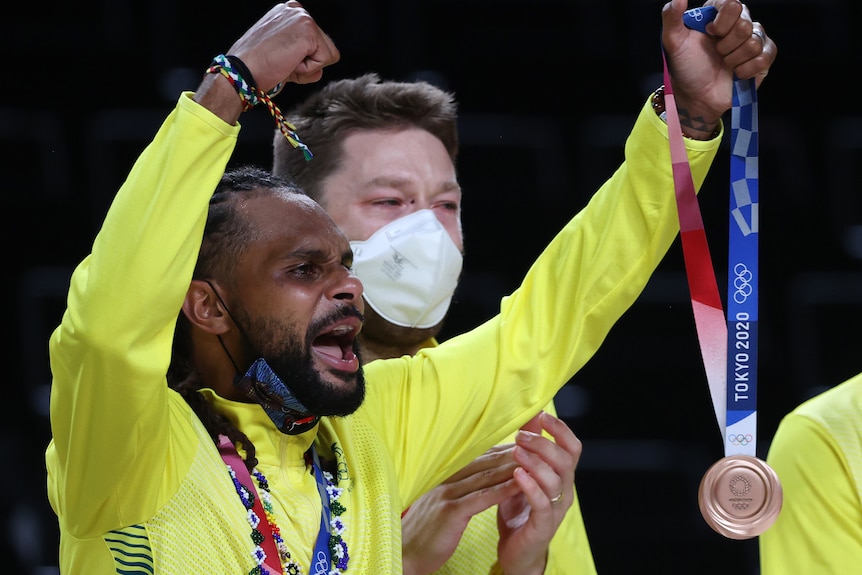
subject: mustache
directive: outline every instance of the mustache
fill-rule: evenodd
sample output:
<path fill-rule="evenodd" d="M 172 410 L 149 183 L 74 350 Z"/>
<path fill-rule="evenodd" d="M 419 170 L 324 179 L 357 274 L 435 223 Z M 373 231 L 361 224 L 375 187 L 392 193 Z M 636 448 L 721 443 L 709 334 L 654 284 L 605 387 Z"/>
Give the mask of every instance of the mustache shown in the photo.
<path fill-rule="evenodd" d="M 358 308 L 352 305 L 344 305 L 323 317 L 311 322 L 308 329 L 307 343 L 310 344 L 317 335 L 329 326 L 341 320 L 350 317 L 358 318 L 363 324 L 365 320 L 364 314 L 359 311 Z"/>

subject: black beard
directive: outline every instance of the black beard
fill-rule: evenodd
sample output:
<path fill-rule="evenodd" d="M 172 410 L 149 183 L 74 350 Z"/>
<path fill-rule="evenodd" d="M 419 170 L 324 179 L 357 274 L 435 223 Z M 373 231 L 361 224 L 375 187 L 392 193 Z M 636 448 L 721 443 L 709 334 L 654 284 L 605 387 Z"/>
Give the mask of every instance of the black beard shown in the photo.
<path fill-rule="evenodd" d="M 338 377 L 340 384 L 334 384 L 322 378 L 320 373 L 314 369 L 309 340 L 304 350 L 298 350 L 295 345 L 290 345 L 276 357 L 264 356 L 265 360 L 299 401 L 309 410 L 310 414 L 320 416 L 346 416 L 356 411 L 364 401 L 365 393 L 365 385 L 364 374 L 361 368 L 356 372 L 333 371 L 332 374 Z M 359 356 L 358 342 L 354 340 L 352 348 L 355 354 Z"/>
<path fill-rule="evenodd" d="M 322 327 L 346 316 L 355 315 L 351 310 L 345 310 L 311 324 L 308 329 L 305 341 L 301 343 L 283 329 L 275 327 L 271 321 L 250 319 L 243 311 L 238 311 L 242 321 L 249 328 L 241 327 L 249 344 L 267 363 L 299 402 L 308 409 L 309 415 L 322 416 L 345 416 L 353 413 L 361 406 L 365 396 L 365 382 L 358 341 L 354 340 L 351 348 L 360 360 L 360 369 L 356 372 L 331 371 L 340 381 L 339 385 L 326 381 L 314 367 L 311 351 L 313 339 Z M 278 351 L 272 349 L 273 342 L 286 340 L 286 344 Z"/>

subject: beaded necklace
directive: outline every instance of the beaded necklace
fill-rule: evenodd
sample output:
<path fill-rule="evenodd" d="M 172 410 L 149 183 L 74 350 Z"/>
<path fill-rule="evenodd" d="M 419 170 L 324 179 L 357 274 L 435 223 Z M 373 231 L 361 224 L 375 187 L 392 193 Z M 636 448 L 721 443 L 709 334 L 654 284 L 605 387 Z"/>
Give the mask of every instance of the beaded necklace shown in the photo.
<path fill-rule="evenodd" d="M 329 542 L 329 547 L 331 555 L 335 564 L 332 571 L 333 574 L 340 574 L 347 569 L 349 558 L 347 543 L 342 536 L 346 530 L 346 526 L 339 517 L 346 512 L 346 508 L 339 502 L 343 489 L 336 486 L 333 482 L 333 477 L 329 472 L 323 471 L 322 474 L 326 481 L 326 491 L 329 497 L 331 516 L 330 522 L 331 530 Z"/>
<path fill-rule="evenodd" d="M 343 491 L 333 483 L 333 476 L 329 473 L 321 470 L 315 461 L 314 469 L 319 481 L 321 477 L 325 482 L 325 490 L 328 500 L 328 506 L 324 501 L 324 512 L 327 507 L 330 511 L 328 549 L 333 564 L 326 575 L 342 575 L 347 569 L 349 557 L 347 544 L 342 537 L 347 528 L 340 517 L 347 510 L 339 500 Z M 252 529 L 250 537 L 255 545 L 253 555 L 258 565 L 250 571 L 248 575 L 276 575 L 265 566 L 266 554 L 263 548 L 265 537 L 258 528 L 261 520 L 254 509 L 256 493 L 253 485 L 247 487 L 240 482 L 232 466 L 227 464 L 228 470 L 238 495 L 247 511 L 247 519 Z M 285 575 L 302 575 L 302 569 L 292 558 L 274 518 L 271 493 L 266 477 L 255 468 L 251 474 L 257 482 L 262 506 Z"/>

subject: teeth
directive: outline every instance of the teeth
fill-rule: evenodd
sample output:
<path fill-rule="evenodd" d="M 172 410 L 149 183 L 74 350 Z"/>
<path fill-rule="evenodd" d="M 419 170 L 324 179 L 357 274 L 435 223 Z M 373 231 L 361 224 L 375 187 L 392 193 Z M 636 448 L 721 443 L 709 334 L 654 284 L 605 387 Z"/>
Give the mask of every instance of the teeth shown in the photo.
<path fill-rule="evenodd" d="M 334 328 L 331 333 L 335 335 L 342 335 L 350 332 L 354 329 L 350 326 L 339 326 L 335 328 Z"/>

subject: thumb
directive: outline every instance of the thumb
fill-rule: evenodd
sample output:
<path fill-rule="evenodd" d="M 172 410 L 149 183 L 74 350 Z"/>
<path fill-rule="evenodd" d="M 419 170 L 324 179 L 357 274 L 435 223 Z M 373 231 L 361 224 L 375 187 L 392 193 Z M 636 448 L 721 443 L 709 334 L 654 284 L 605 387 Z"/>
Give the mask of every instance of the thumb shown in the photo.
<path fill-rule="evenodd" d="M 664 5 L 662 12 L 662 41 L 666 48 L 669 48 L 668 44 L 678 44 L 682 40 L 671 41 L 672 38 L 678 38 L 688 31 L 683 20 L 683 16 L 687 8 L 688 0 L 671 0 Z"/>
<path fill-rule="evenodd" d="M 676 28 L 684 28 L 683 19 L 683 15 L 687 8 L 688 0 L 671 0 L 663 6 L 662 13 L 662 26 L 667 30 L 672 31 Z"/>

